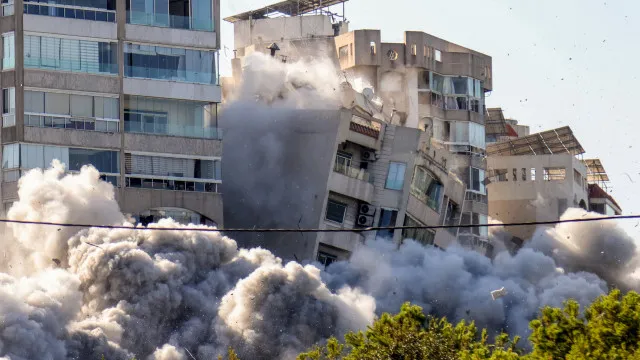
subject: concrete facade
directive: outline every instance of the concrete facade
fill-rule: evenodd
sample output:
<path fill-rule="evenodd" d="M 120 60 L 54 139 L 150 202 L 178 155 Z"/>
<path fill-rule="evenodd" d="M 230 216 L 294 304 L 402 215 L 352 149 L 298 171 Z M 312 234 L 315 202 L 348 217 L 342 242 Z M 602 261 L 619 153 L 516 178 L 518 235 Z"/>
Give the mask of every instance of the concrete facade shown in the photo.
<path fill-rule="evenodd" d="M 571 154 L 559 154 L 528 155 L 514 156 L 488 156 L 488 167 L 495 171 L 506 170 L 506 177 L 499 178 L 493 177 L 487 187 L 490 195 L 489 202 L 489 214 L 494 218 L 502 222 L 525 222 L 558 220 L 563 213 L 570 207 L 581 207 L 588 210 L 589 198 L 587 184 L 587 168 L 581 161 Z M 523 240 L 529 240 L 535 231 L 536 226 L 506 227 L 509 233 Z M 563 169 L 564 176 L 549 176 L 549 169 Z"/>
<path fill-rule="evenodd" d="M 8 145 L 52 145 L 64 148 L 117 151 L 119 172 L 106 174 L 116 185 L 114 190 L 122 211 L 138 218 L 148 216 L 149 211 L 185 211 L 187 217 L 223 227 L 222 188 L 220 175 L 188 175 L 203 161 L 219 165 L 222 155 L 221 133 L 217 130 L 218 104 L 221 102 L 221 91 L 218 83 L 218 48 L 220 43 L 220 0 L 211 0 L 211 22 L 208 30 L 196 30 L 195 20 L 188 17 L 181 25 L 159 25 L 130 22 L 131 17 L 127 12 L 127 0 L 118 0 L 115 9 L 85 9 L 82 16 L 96 16 L 91 20 L 32 14 L 31 6 L 53 6 L 66 12 L 68 7 L 64 2 L 49 2 L 48 4 L 19 0 L 14 1 L 14 14 L 0 18 L 0 29 L 4 35 L 14 32 L 14 67 L 4 68 L 0 76 L 2 89 L 15 88 L 15 104 L 12 116 L 6 117 L 0 132 L 3 150 Z M 135 110 L 125 108 L 125 99 L 132 96 L 152 98 L 156 103 L 178 100 L 185 101 L 178 104 L 198 104 L 204 111 L 199 115 L 207 118 L 208 125 L 188 125 L 197 121 L 190 118 L 179 119 L 178 129 L 167 128 L 165 110 L 152 109 L 140 117 L 145 126 L 153 121 L 154 130 L 129 131 L 131 125 L 124 120 Z M 213 59 L 211 64 L 202 64 L 204 70 L 197 70 L 195 75 L 175 74 L 160 80 L 160 72 L 174 69 L 154 68 L 159 63 L 147 60 L 148 49 L 156 46 L 175 48 L 174 53 L 185 56 L 175 61 L 183 66 L 189 51 L 199 51 Z M 24 103 L 31 92 L 61 94 L 69 97 L 73 108 L 74 102 L 91 97 L 92 115 L 75 115 L 72 109 L 69 114 L 44 110 L 40 115 L 26 108 L 32 106 Z M 97 45 L 78 51 L 65 49 L 55 51 L 68 52 L 70 65 L 61 58 L 49 59 L 40 40 L 34 44 L 30 39 L 34 37 L 56 38 L 79 47 L 83 42 Z M 16 179 L 7 175 L 17 169 L 3 168 L 3 182 L 0 185 L 4 210 L 17 200 Z M 131 44 L 146 47 L 136 54 L 145 64 L 132 65 L 143 68 L 148 76 L 126 74 L 125 48 Z M 134 170 L 138 155 L 142 159 L 151 156 L 166 158 L 166 169 L 155 169 L 146 175 Z M 103 98 L 118 98 L 115 115 L 100 115 Z M 197 71 L 207 72 L 212 75 L 207 84 L 192 80 L 194 76 L 205 76 Z M 188 163 L 184 172 L 173 169 L 184 158 Z M 33 53 L 45 60 L 34 67 Z M 103 64 L 115 64 L 114 71 L 103 71 Z M 99 70 L 81 62 L 90 61 L 101 66 Z M 98 124 L 108 118 L 107 127 L 98 129 Z M 64 126 L 51 125 L 52 117 Z M 20 159 L 20 171 L 27 170 Z M 82 131 L 74 121 L 82 121 Z"/>
<path fill-rule="evenodd" d="M 344 107 L 353 111 L 355 118 L 370 122 L 378 131 L 378 137 L 351 130 L 336 134 L 339 147 L 334 150 L 332 166 L 339 167 L 338 162 L 344 161 L 355 166 L 355 170 L 342 170 L 326 175 L 318 179 L 318 189 L 328 184 L 322 215 L 327 215 L 327 201 L 346 206 L 342 223 L 321 219 L 320 226 L 328 228 L 352 228 L 363 214 L 358 211 L 360 205 L 369 205 L 376 210 L 367 223 L 376 226 L 402 226 L 406 224 L 439 225 L 458 225 L 469 219 L 480 218 L 482 224 L 487 222 L 488 202 L 482 179 L 476 179 L 477 190 L 472 189 L 471 168 L 475 167 L 477 174 L 485 175 L 484 93 L 492 90 L 492 57 L 422 32 L 407 31 L 404 43 L 383 43 L 380 30 L 348 30 L 348 23 L 323 15 L 311 15 L 271 18 L 246 18 L 247 13 L 227 18 L 234 26 L 236 58 L 232 62 L 234 79 L 225 79 L 223 92 L 226 99 L 232 98 L 234 84 L 241 81 L 244 58 L 253 52 L 269 53 L 268 46 L 274 42 L 277 46 L 276 57 L 287 62 L 303 58 L 323 58 L 332 60 L 355 91 L 343 93 Z M 319 234 L 316 248 L 304 258 L 345 258 L 361 234 Z M 391 236 L 398 244 L 406 237 L 423 236 L 423 241 L 445 248 L 458 239 L 458 228 L 420 234 L 404 233 L 398 229 L 392 234 L 377 234 L 381 236 Z M 433 190 L 439 199 L 432 199 L 412 185 L 416 174 L 428 178 L 441 185 L 441 190 Z M 392 166 L 404 166 L 403 183 L 399 188 L 389 189 L 386 182 Z M 485 254 L 492 247 L 484 231 L 474 236 L 474 242 L 463 243 Z M 370 88 L 383 105 L 381 110 L 369 109 L 361 86 Z M 373 151 L 376 160 L 363 165 L 359 154 Z M 463 85 L 465 93 L 455 94 L 453 82 Z M 275 242 L 257 241 L 278 248 Z M 449 106 L 445 106 L 445 98 L 450 98 Z M 225 219 L 230 218 L 225 207 Z M 328 153 L 331 149 L 323 149 L 322 153 Z M 351 120 L 359 125 L 362 120 Z"/>

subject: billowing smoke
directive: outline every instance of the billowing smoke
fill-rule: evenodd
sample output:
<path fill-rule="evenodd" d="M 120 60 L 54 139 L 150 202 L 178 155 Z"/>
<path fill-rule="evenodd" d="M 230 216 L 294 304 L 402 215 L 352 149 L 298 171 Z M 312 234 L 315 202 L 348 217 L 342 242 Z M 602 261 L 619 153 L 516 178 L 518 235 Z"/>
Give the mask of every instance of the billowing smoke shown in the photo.
<path fill-rule="evenodd" d="M 20 271 L 13 273 L 13 265 L 0 275 L 0 356 L 13 360 L 40 359 L 87 359 L 104 357 L 109 360 L 138 358 L 148 359 L 212 359 L 232 345 L 246 358 L 289 358 L 309 345 L 350 329 L 364 327 L 373 320 L 375 301 L 355 288 L 331 292 L 322 281 L 318 267 L 290 263 L 285 265 L 268 251 L 260 249 L 239 250 L 235 242 L 217 232 L 185 231 L 154 231 L 153 228 L 182 226 L 168 219 L 150 225 L 151 230 L 85 228 L 65 238 L 72 229 L 16 224 L 8 225 L 16 236 L 5 235 L 3 242 L 6 248 L 29 252 L 33 255 L 25 259 L 11 258 L 9 262 L 21 261 Z M 85 221 L 101 224 L 129 225 L 119 211 L 110 185 L 99 180 L 99 172 L 86 166 L 79 174 L 65 175 L 62 165 L 56 163 L 47 171 L 33 170 L 20 179 L 20 200 L 8 213 L 11 220 L 51 221 L 53 209 L 57 212 L 55 221 L 65 223 Z M 74 201 L 83 196 L 94 201 Z M 34 246 L 39 241 L 48 246 Z"/>
<path fill-rule="evenodd" d="M 535 316 L 541 305 L 560 305 L 565 299 L 574 298 L 584 305 L 607 290 L 607 282 L 638 288 L 629 274 L 636 269 L 637 250 L 633 241 L 613 223 L 577 223 L 539 230 L 533 240 L 514 255 L 502 250 L 492 260 L 458 247 L 443 251 L 407 241 L 399 248 L 384 240 L 373 240 L 355 250 L 349 262 L 333 263 L 325 272 L 312 264 L 286 263 L 268 251 L 260 248 L 239 249 L 235 241 L 216 231 L 158 229 L 182 226 L 167 218 L 145 228 L 127 229 L 77 228 L 9 223 L 3 237 L 3 255 L 0 259 L 0 360 L 32 360 L 99 359 L 103 354 L 106 360 L 136 359 L 161 360 L 212 359 L 232 345 L 244 359 L 290 359 L 313 344 L 350 330 L 362 329 L 383 311 L 396 312 L 402 302 L 409 301 L 423 306 L 426 312 L 454 320 L 470 318 L 493 331 L 505 330 L 512 334 L 527 335 L 527 322 Z M 65 174 L 62 165 L 55 161 L 51 169 L 29 171 L 19 182 L 19 200 L 8 213 L 9 219 L 22 220 L 133 226 L 119 210 L 111 185 L 100 181 L 98 171 L 86 166 L 77 174 Z M 287 109 L 316 105 L 315 100 L 334 100 L 332 75 L 314 68 L 274 65 L 277 75 L 269 78 L 283 83 L 248 82 L 234 112 L 252 116 L 265 122 L 285 120 L 294 126 L 298 120 Z M 254 181 L 261 201 L 287 203 L 286 188 L 264 188 L 264 183 L 249 172 L 246 176 Z M 504 287 L 508 294 L 493 301 L 491 291 Z M 323 202 L 309 194 L 294 206 L 304 206 L 305 201 Z M 566 217 L 588 217 L 593 215 L 571 210 Z M 293 219 L 290 223 L 311 227 L 307 220 Z M 281 166 L 276 157 L 266 163 Z M 277 91 L 263 93 L 274 85 Z"/>

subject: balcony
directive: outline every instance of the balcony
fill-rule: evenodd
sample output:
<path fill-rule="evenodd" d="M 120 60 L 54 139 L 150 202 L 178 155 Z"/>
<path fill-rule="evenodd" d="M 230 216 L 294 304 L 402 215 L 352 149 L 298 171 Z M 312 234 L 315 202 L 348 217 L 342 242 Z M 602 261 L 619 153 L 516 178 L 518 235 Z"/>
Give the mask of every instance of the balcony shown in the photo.
<path fill-rule="evenodd" d="M 364 237 L 362 234 L 354 232 L 338 232 L 334 233 L 319 233 L 317 238 L 319 242 L 328 245 L 351 252 L 353 252 L 358 245 L 364 242 Z M 331 224 L 325 222 L 322 226 L 326 229 L 339 229 L 341 228 Z"/>
<path fill-rule="evenodd" d="M 465 195 L 465 204 L 462 212 L 470 212 L 482 214 L 488 214 L 488 199 L 487 195 L 482 194 L 469 191 L 467 191 Z"/>
<path fill-rule="evenodd" d="M 380 136 L 382 129 L 382 125 L 376 123 L 371 121 L 354 116 L 349 125 L 349 131 L 347 139 L 349 141 L 367 148 L 376 150 L 380 150 L 381 146 Z"/>
<path fill-rule="evenodd" d="M 415 218 L 422 223 L 431 225 L 440 223 L 440 214 L 427 204 L 425 199 L 420 199 L 414 195 L 412 191 L 409 197 L 407 208 L 407 211 Z"/>
<path fill-rule="evenodd" d="M 368 203 L 372 202 L 374 193 L 373 179 L 366 170 L 352 167 L 350 161 L 346 163 L 336 160 L 333 171 L 330 175 L 329 182 L 329 189 L 334 192 L 342 194 Z"/>

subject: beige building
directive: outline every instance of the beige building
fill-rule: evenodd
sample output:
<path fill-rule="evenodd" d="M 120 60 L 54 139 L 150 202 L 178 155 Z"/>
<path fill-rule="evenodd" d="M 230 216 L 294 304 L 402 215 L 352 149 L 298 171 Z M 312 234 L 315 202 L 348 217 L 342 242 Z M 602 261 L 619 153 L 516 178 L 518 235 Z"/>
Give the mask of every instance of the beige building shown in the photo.
<path fill-rule="evenodd" d="M 521 137 L 512 137 L 508 140 L 489 144 L 487 150 L 487 164 L 489 172 L 487 189 L 489 193 L 489 216 L 504 223 L 518 222 L 555 221 L 570 207 L 577 207 L 605 214 L 619 214 L 621 210 L 610 195 L 599 186 L 606 186 L 608 178 L 599 159 L 583 160 L 584 150 L 568 126 Z M 506 227 L 508 232 L 516 238 L 515 243 L 521 243 L 531 238 L 537 226 Z"/>
<path fill-rule="evenodd" d="M 241 78 L 243 59 L 254 51 L 270 54 L 286 62 L 308 57 L 325 57 L 331 59 L 343 72 L 346 81 L 355 92 L 345 92 L 345 107 L 354 116 L 327 137 L 335 139 L 335 148 L 312 152 L 315 159 L 318 153 L 333 153 L 327 176 L 318 177 L 318 190 L 326 186 L 327 190 L 317 197 L 326 199 L 318 214 L 321 227 L 356 227 L 361 219 L 364 226 L 377 226 L 421 224 L 426 225 L 472 223 L 486 223 L 488 207 L 484 179 L 485 168 L 484 93 L 492 89 L 491 57 L 421 32 L 405 32 L 405 43 L 382 43 L 380 30 L 349 30 L 343 14 L 333 12 L 342 1 L 323 1 L 321 6 L 303 6 L 307 2 L 285 1 L 270 6 L 225 18 L 234 24 L 236 58 L 233 62 L 233 79 L 225 79 L 225 97 L 232 94 L 233 83 Z M 486 228 L 466 229 L 459 235 L 457 228 L 444 231 L 409 234 L 396 231 L 393 238 L 398 241 L 405 237 L 420 237 L 424 242 L 446 247 L 458 238 L 462 243 L 484 253 L 490 250 Z M 321 234 L 317 240 L 318 256 L 345 256 L 363 238 L 357 234 L 346 233 L 341 236 Z M 236 202 L 230 199 L 228 183 L 225 188 L 225 217 L 228 227 L 237 227 L 231 218 Z M 357 131 L 369 127 L 375 128 L 378 134 L 374 140 Z M 225 127 L 225 148 L 231 153 L 232 139 Z M 225 167 L 223 175 L 225 179 L 230 168 Z M 299 149 L 291 148 L 292 153 L 300 154 Z M 260 237 L 259 243 L 271 243 Z"/>
<path fill-rule="evenodd" d="M 1 195 L 5 211 L 17 197 L 17 179 L 27 169 L 47 167 L 55 157 L 66 164 L 69 171 L 78 171 L 83 165 L 92 164 L 101 172 L 103 178 L 115 185 L 117 199 L 123 211 L 132 214 L 144 223 L 160 216 L 170 216 L 180 221 L 222 225 L 221 170 L 222 142 L 217 123 L 217 109 L 222 97 L 218 81 L 219 17 L 219 0 L 190 0 L 145 2 L 141 0 L 117 0 L 68 2 L 55 0 L 44 2 L 25 0 L 3 2 L 0 23 L 3 45 L 3 60 L 1 77 L 3 109 L 1 135 L 3 157 Z"/>

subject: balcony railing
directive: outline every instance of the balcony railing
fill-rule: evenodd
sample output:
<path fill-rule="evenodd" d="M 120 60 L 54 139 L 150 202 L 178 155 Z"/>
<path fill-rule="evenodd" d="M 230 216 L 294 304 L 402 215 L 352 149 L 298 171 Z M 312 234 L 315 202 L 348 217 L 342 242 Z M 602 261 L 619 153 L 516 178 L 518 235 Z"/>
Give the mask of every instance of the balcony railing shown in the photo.
<path fill-rule="evenodd" d="M 104 9 L 88 7 L 82 7 L 69 5 L 45 3 L 39 3 L 25 2 L 24 7 L 24 14 L 39 15 L 58 17 L 62 18 L 88 20 L 107 22 L 116 22 L 116 11 Z"/>
<path fill-rule="evenodd" d="M 107 132 L 119 132 L 119 120 L 115 119 L 107 119 L 89 118 L 60 115 L 51 115 L 35 113 L 25 113 L 25 126 L 37 127 L 70 129 L 90 131 Z"/>
<path fill-rule="evenodd" d="M 220 193 L 221 191 L 221 184 L 218 182 L 213 182 L 210 180 L 182 179 L 180 180 L 163 178 L 153 176 L 137 175 L 126 174 L 126 187 L 164 190 L 197 192 Z"/>
<path fill-rule="evenodd" d="M 345 158 L 338 155 L 335 162 L 334 167 L 334 171 L 349 177 L 371 183 L 373 183 L 373 177 L 364 169 L 358 168 L 351 166 L 351 159 L 348 159 L 348 163 L 343 160 L 347 158 Z"/>
<path fill-rule="evenodd" d="M 484 204 L 488 204 L 488 199 L 487 195 L 473 192 L 469 191 L 467 191 L 465 195 L 465 200 L 469 201 L 478 202 Z"/>

